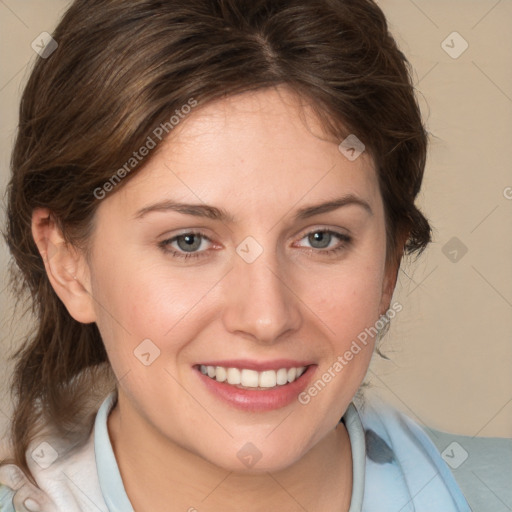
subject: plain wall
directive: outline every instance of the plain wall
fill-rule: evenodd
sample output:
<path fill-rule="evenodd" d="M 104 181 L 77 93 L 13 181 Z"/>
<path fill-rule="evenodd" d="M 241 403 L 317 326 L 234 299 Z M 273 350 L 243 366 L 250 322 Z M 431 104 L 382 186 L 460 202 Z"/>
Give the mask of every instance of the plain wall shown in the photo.
<path fill-rule="evenodd" d="M 374 389 L 417 421 L 438 429 L 474 436 L 512 436 L 512 422 L 512 159 L 512 31 L 512 2 L 464 0 L 380 0 L 379 4 L 387 16 L 391 31 L 413 67 L 419 102 L 432 138 L 423 189 L 419 203 L 435 229 L 433 242 L 419 260 L 404 262 L 394 298 L 403 305 L 381 347 L 390 361 L 375 357 L 367 377 Z M 0 3 L 0 109 L 2 116 L 0 139 L 0 187 L 4 192 L 9 172 L 9 159 L 16 127 L 19 98 L 33 61 L 38 58 L 30 44 L 43 30 L 51 33 L 69 2 L 62 0 L 7 0 Z M 6 288 L 8 253 L 3 243 L 0 248 L 0 305 L 1 309 L 0 350 L 3 355 L 17 344 L 25 326 L 12 316 L 13 300 Z M 11 409 L 7 386 L 10 367 L 3 356 L 0 365 L 0 430 L 6 428 Z M 470 46 L 455 59 L 443 49 L 442 42 L 456 30 Z M 444 45 L 452 54 L 461 48 L 462 40 L 450 36 Z"/>

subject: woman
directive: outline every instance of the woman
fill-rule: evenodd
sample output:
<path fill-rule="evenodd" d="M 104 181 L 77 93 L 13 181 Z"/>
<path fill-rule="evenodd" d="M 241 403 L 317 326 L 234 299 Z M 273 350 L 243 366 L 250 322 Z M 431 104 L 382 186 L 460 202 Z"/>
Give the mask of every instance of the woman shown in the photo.
<path fill-rule="evenodd" d="M 425 434 L 409 419 L 385 405 L 355 400 L 377 342 L 402 306 L 391 301 L 402 255 L 422 251 L 430 240 L 430 225 L 414 204 L 424 173 L 427 139 L 404 57 L 389 34 L 383 12 L 370 0 L 217 1 L 75 0 L 53 34 L 52 52 L 38 61 L 23 94 L 9 190 L 7 239 L 25 289 L 30 292 L 37 317 L 37 331 L 19 352 L 13 386 L 16 401 L 12 427 L 12 457 L 0 468 L 1 502 L 5 510 L 83 511 L 174 510 L 465 511 L 470 509 L 446 466 Z"/>

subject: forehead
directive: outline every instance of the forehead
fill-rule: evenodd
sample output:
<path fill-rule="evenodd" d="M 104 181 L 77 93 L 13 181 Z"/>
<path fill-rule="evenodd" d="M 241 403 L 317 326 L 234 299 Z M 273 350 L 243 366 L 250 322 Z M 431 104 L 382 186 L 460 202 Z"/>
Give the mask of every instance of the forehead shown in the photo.
<path fill-rule="evenodd" d="M 368 153 L 364 152 L 352 162 L 342 154 L 338 147 L 339 142 L 325 133 L 319 120 L 305 100 L 285 88 L 246 93 L 210 103 L 194 110 L 175 127 L 170 136 L 158 146 L 148 163 L 123 187 L 107 201 L 114 200 L 125 214 L 150 202 L 161 199 L 167 195 L 177 200 L 223 205 L 229 203 L 242 209 L 282 207 L 328 199 L 343 194 L 356 194 L 374 202 L 380 197 L 374 164 Z"/>

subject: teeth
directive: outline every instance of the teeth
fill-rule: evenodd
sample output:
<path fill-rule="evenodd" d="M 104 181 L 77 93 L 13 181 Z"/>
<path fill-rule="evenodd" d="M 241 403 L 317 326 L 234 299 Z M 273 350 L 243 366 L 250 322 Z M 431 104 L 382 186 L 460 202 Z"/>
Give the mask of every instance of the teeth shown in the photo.
<path fill-rule="evenodd" d="M 226 382 L 231 385 L 240 386 L 248 388 L 264 388 L 266 389 L 284 385 L 296 381 L 305 371 L 307 367 L 282 368 L 276 371 L 272 370 L 267 370 L 260 372 L 248 369 L 226 368 L 219 366 L 210 366 L 200 365 L 200 372 L 219 382 Z"/>
<path fill-rule="evenodd" d="M 216 374 L 215 376 L 217 381 L 222 382 L 226 381 L 227 379 L 227 373 L 225 369 L 225 368 L 217 366 L 216 369 Z"/>
<path fill-rule="evenodd" d="M 258 387 L 259 378 L 258 377 L 258 372 L 253 370 L 252 370 L 245 369 L 241 370 L 241 375 L 240 384 L 245 387 Z"/>
<path fill-rule="evenodd" d="M 259 386 L 264 388 L 268 388 L 275 387 L 276 385 L 277 380 L 277 376 L 276 372 L 272 370 L 267 370 L 269 371 L 264 371 L 260 373 L 259 378 Z"/>
<path fill-rule="evenodd" d="M 288 383 L 288 377 L 287 379 L 288 372 L 286 368 L 280 368 L 276 373 L 276 381 L 277 385 L 283 385 Z"/>
<path fill-rule="evenodd" d="M 236 385 L 241 383 L 241 373 L 239 369 L 235 368 L 228 368 L 227 371 L 227 381 L 229 384 Z"/>

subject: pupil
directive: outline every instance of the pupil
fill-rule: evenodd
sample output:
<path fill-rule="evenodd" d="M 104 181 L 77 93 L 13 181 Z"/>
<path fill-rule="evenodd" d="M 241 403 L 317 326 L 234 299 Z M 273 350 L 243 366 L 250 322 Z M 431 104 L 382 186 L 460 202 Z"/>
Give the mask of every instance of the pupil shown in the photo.
<path fill-rule="evenodd" d="M 314 241 L 315 242 L 320 242 L 320 248 L 324 248 L 328 246 L 329 244 L 330 238 L 330 234 L 329 234 L 325 232 L 317 232 L 312 235 L 312 241 L 310 238 L 310 242 Z"/>
<path fill-rule="evenodd" d="M 180 248 L 190 252 L 190 249 L 195 249 L 199 248 L 200 244 L 200 239 L 201 238 L 196 235 L 183 235 L 177 239 L 178 244 Z M 180 242 L 182 241 L 186 242 L 183 248 Z"/>

